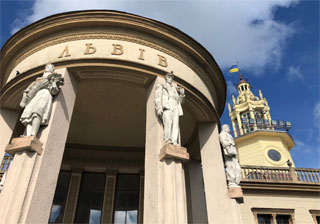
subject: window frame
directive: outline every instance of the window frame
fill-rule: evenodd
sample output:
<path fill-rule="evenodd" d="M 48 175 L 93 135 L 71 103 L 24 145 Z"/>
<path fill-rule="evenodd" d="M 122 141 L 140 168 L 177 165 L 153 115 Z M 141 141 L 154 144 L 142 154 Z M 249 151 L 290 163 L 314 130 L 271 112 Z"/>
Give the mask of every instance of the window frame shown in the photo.
<path fill-rule="evenodd" d="M 317 222 L 316 217 L 319 216 L 320 218 L 320 210 L 312 209 L 310 209 L 309 212 L 312 216 L 314 223 L 317 224 Z"/>
<path fill-rule="evenodd" d="M 294 217 L 294 209 L 275 208 L 274 208 L 251 208 L 251 210 L 253 214 L 255 222 L 255 224 L 258 224 L 258 214 L 262 214 L 271 215 L 272 219 L 271 220 L 271 224 L 277 224 L 276 220 L 276 216 L 279 215 L 289 215 L 291 218 L 291 220 L 292 223 L 289 224 L 296 224 Z"/>
<path fill-rule="evenodd" d="M 61 219 L 62 221 L 66 213 L 66 209 L 69 195 L 70 191 L 71 181 L 72 176 L 72 172 L 69 170 L 60 170 L 59 173 L 57 181 L 57 185 L 58 185 L 59 176 L 61 172 L 64 172 L 69 174 L 69 179 L 67 189 L 65 200 L 63 204 L 63 206 L 61 212 L 62 213 L 61 216 L 62 218 Z M 50 211 L 50 213 L 48 221 L 49 224 L 55 223 L 57 222 L 50 222 L 51 212 L 52 214 L 52 209 L 54 205 L 54 198 L 53 199 Z M 57 188 L 57 186 L 56 187 L 54 197 L 55 197 L 56 192 Z"/>

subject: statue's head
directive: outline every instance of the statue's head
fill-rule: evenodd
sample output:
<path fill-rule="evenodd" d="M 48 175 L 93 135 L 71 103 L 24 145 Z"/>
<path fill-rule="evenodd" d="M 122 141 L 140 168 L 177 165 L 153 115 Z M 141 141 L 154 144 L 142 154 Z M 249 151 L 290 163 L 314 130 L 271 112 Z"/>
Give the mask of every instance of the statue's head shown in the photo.
<path fill-rule="evenodd" d="M 167 73 L 166 76 L 166 81 L 170 84 L 171 84 L 174 78 L 174 75 L 172 70 L 171 72 Z"/>
<path fill-rule="evenodd" d="M 230 133 L 230 128 L 228 124 L 224 124 L 222 127 L 222 131 L 224 131 L 228 133 Z"/>
<path fill-rule="evenodd" d="M 53 73 L 55 69 L 55 68 L 53 64 L 47 64 L 45 67 L 45 72 L 49 72 Z"/>

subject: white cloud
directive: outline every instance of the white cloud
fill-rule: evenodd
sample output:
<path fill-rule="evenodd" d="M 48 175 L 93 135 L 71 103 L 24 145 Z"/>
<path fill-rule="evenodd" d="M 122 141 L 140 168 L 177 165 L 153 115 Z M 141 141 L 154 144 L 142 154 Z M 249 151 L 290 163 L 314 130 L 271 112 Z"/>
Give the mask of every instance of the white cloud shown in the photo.
<path fill-rule="evenodd" d="M 298 79 L 303 79 L 303 75 L 298 66 L 290 66 L 288 69 L 288 71 L 287 76 L 286 74 L 288 80 L 291 82 Z"/>
<path fill-rule="evenodd" d="M 316 102 L 316 103 L 314 107 L 313 114 L 315 122 L 315 126 L 318 127 L 319 127 L 320 121 L 320 101 Z"/>
<path fill-rule="evenodd" d="M 302 152 L 306 153 L 310 153 L 312 152 L 312 148 L 314 148 L 297 139 L 295 140 L 294 153 L 295 153 L 299 151 Z"/>
<path fill-rule="evenodd" d="M 12 31 L 13 33 L 23 26 L 47 16 L 57 13 L 69 11 L 89 9 L 111 9 L 129 12 L 161 21 L 177 27 L 194 38 L 201 43 L 210 51 L 221 67 L 226 68 L 238 61 L 241 68 L 255 71 L 258 75 L 266 66 L 277 68 L 281 65 L 281 59 L 284 46 L 288 39 L 293 35 L 294 31 L 292 25 L 285 24 L 274 20 L 274 12 L 277 7 L 288 7 L 299 0 L 265 0 L 261 1 L 255 0 L 214 0 L 194 1 L 190 0 L 186 1 L 178 0 L 173 1 L 165 0 L 133 0 L 129 1 L 121 0 L 114 1 L 110 0 L 42 0 L 35 0 L 31 14 L 27 17 L 15 22 L 16 26 Z"/>

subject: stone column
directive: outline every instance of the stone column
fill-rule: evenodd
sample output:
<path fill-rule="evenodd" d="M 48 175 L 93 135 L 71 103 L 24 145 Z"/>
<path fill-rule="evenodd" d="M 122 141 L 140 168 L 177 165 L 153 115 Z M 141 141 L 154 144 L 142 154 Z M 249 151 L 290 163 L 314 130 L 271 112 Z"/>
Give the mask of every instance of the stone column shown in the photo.
<path fill-rule="evenodd" d="M 81 181 L 82 173 L 82 168 L 71 168 L 71 176 L 68 193 L 66 203 L 65 210 L 62 222 L 65 223 L 72 223 L 74 219 L 76 211 L 77 201 L 78 198 Z"/>
<path fill-rule="evenodd" d="M 3 159 L 5 152 L 6 145 L 10 142 L 11 137 L 15 126 L 19 118 L 18 116 L 19 116 L 18 112 L 4 109 L 0 109 L 0 164 Z"/>
<path fill-rule="evenodd" d="M 238 137 L 238 136 L 235 124 L 235 119 L 233 119 L 231 120 L 234 134 L 234 137 Z"/>
<path fill-rule="evenodd" d="M 215 123 L 209 123 L 207 124 L 203 124 L 198 126 L 199 132 L 199 138 L 201 157 L 203 177 L 205 193 L 207 211 L 208 219 L 208 223 L 230 223 L 234 224 L 241 223 L 241 216 L 239 208 L 238 210 L 239 205 L 237 203 L 235 199 L 229 198 L 226 177 L 218 135 L 219 135 L 218 129 L 218 125 Z"/>
<path fill-rule="evenodd" d="M 7 209 L 1 211 L 0 217 L 1 217 L 0 223 L 31 223 L 35 224 L 40 223 L 47 223 L 49 218 L 51 208 L 64 150 L 70 123 L 76 95 L 77 84 L 74 78 L 68 73 L 67 69 L 60 69 L 55 72 L 62 74 L 66 81 L 59 94 L 55 99 L 53 104 L 51 117 L 48 126 L 42 129 L 39 140 L 43 143 L 43 151 L 41 155 L 36 152 L 23 151 L 15 154 L 14 159 L 10 167 L 2 193 L 0 195 L 0 207 Z"/>
<path fill-rule="evenodd" d="M 194 223 L 208 223 L 206 206 L 205 201 L 205 195 L 203 181 L 203 176 L 202 172 L 201 163 L 197 161 L 191 160 L 187 162 L 186 167 L 186 176 L 188 176 L 187 181 L 189 181 L 188 185 L 189 187 L 189 197 L 190 203 L 188 204 L 188 208 L 191 214 L 187 214 L 192 217 L 192 219 L 187 221 Z"/>
<path fill-rule="evenodd" d="M 143 214 L 144 212 L 143 213 L 144 201 L 144 171 L 142 170 L 138 173 L 140 173 L 140 180 L 139 197 L 139 208 L 138 223 L 141 224 L 143 223 L 143 216 L 144 218 Z"/>
<path fill-rule="evenodd" d="M 107 170 L 106 173 L 106 180 L 104 196 L 104 202 L 102 216 L 102 222 L 100 223 L 112 223 L 113 215 L 113 210 L 115 194 L 116 182 L 117 175 L 117 171 L 115 170 Z"/>
<path fill-rule="evenodd" d="M 185 190 L 185 181 L 182 161 L 166 155 L 175 150 L 173 145 L 163 145 L 163 130 L 158 120 L 155 110 L 154 96 L 155 92 L 155 88 L 158 83 L 162 83 L 165 81 L 159 77 L 149 86 L 147 93 L 146 118 L 146 134 L 145 157 L 145 178 L 144 201 L 144 223 L 163 223 L 178 224 L 187 223 L 186 195 Z M 159 157 L 160 149 L 161 151 L 161 161 Z"/>
<path fill-rule="evenodd" d="M 239 134 L 241 136 L 244 134 L 242 126 L 242 122 L 241 119 L 240 114 L 238 111 L 236 114 L 237 118 L 237 122 L 238 126 Z"/>
<path fill-rule="evenodd" d="M 257 130 L 257 126 L 255 117 L 253 108 L 251 107 L 249 107 L 249 110 L 250 118 L 254 120 L 253 130 Z"/>

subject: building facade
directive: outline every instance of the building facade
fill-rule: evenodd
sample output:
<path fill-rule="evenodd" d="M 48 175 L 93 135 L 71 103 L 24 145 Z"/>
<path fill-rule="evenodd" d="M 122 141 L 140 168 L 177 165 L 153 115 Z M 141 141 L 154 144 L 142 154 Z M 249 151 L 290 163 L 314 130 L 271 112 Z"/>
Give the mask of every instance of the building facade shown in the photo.
<path fill-rule="evenodd" d="M 156 21 L 127 13 L 112 11 L 81 11 L 59 14 L 45 18 L 22 29 L 8 40 L 1 50 L 1 159 L 5 154 L 6 145 L 11 142 L 11 147 L 20 144 L 20 151 L 12 152 L 13 158 L 0 195 L 1 223 L 41 223 L 52 222 L 75 223 L 207 223 L 240 223 L 239 203 L 234 199 L 229 197 L 218 135 L 219 119 L 225 106 L 226 86 L 224 78 L 211 54 L 193 39 L 175 28 Z M 24 127 L 18 122 L 21 111 L 19 104 L 24 89 L 43 73 L 44 66 L 49 63 L 54 64 L 57 73 L 64 77 L 64 86 L 54 99 L 50 120 L 47 126 L 42 126 L 37 137 L 39 141 L 31 141 L 28 147 L 21 147 L 26 142 L 14 140 L 23 134 Z M 155 112 L 154 97 L 156 84 L 164 82 L 164 75 L 171 70 L 175 75 L 175 83 L 185 89 L 184 115 L 180 122 L 182 146 L 187 148 L 190 159 L 185 162 L 173 159 L 159 160 L 159 152 L 163 145 L 163 130 Z M 32 143 L 43 146 L 31 151 Z"/>
<path fill-rule="evenodd" d="M 243 196 L 232 197 L 227 186 L 223 157 L 219 141 L 220 117 L 224 109 L 226 98 L 226 83 L 219 67 L 209 52 L 192 38 L 175 28 L 157 21 L 123 12 L 98 10 L 63 13 L 47 17 L 24 28 L 11 37 L 1 49 L 0 132 L 0 159 L 4 158 L 1 165 L 0 176 L 6 172 L 0 196 L 0 223 L 172 223 L 284 223 L 286 219 L 293 223 L 316 223 L 319 216 L 319 170 L 301 169 L 286 165 L 288 159 L 293 163 L 289 151 L 294 144 L 287 132 L 275 130 L 271 126 L 260 130 L 259 123 L 252 114 L 260 111 L 264 119 L 272 122 L 267 102 L 261 95 L 259 100 L 248 89 L 249 84 L 244 81 L 239 84 L 239 97 L 233 108 L 229 108 L 242 171 L 242 182 Z M 20 140 L 25 128 L 19 121 L 22 110 L 19 106 L 23 90 L 43 73 L 45 64 L 53 63 L 57 73 L 64 77 L 64 85 L 53 101 L 51 115 L 48 125 L 41 127 L 36 139 Z M 165 75 L 172 70 L 175 75 L 174 84 L 185 88 L 185 101 L 183 105 L 183 115 L 180 119 L 181 145 L 187 149 L 189 159 L 158 158 L 163 145 L 163 128 L 155 111 L 155 97 L 156 85 L 165 83 Z M 278 150 L 282 157 L 277 163 L 267 159 L 269 149 Z M 252 126 L 246 126 L 240 118 L 255 119 Z M 258 152 L 253 159 L 249 155 Z M 9 151 L 17 146 L 19 150 Z M 305 179 L 310 174 L 313 179 Z"/>
<path fill-rule="evenodd" d="M 237 86 L 238 96 L 236 97 L 232 96 L 233 105 L 228 105 L 230 119 L 233 127 L 233 131 L 238 152 L 238 156 L 242 171 L 242 175 L 241 186 L 243 190 L 244 198 L 244 203 L 240 205 L 243 223 L 271 223 L 275 224 L 282 223 L 295 224 L 306 223 L 314 223 L 318 224 L 320 221 L 320 188 L 319 183 L 320 180 L 319 169 L 295 168 L 290 152 L 291 148 L 294 146 L 294 142 L 289 132 L 292 126 L 290 121 L 276 120 L 272 119 L 268 102 L 266 98 L 264 98 L 261 90 L 258 91 L 259 96 L 256 96 L 252 93 L 250 84 L 240 74 L 240 80 Z"/>

